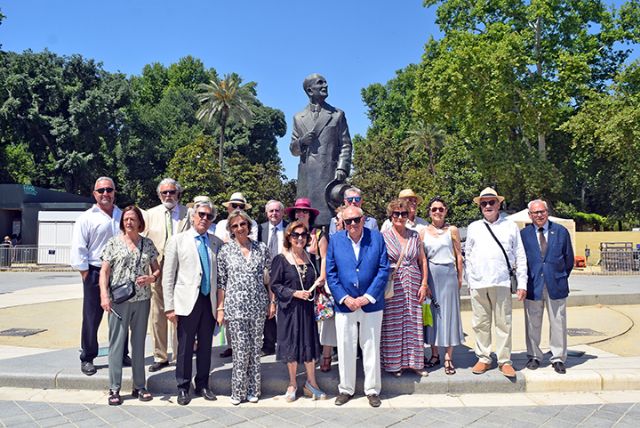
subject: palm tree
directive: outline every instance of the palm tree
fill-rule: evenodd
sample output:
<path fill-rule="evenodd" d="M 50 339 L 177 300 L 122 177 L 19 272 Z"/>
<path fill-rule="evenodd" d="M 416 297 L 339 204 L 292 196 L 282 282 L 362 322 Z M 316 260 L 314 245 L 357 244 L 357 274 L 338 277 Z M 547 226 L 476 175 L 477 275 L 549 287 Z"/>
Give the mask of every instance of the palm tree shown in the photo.
<path fill-rule="evenodd" d="M 412 129 L 408 131 L 409 135 L 405 141 L 407 143 L 406 152 L 410 152 L 414 150 L 418 150 L 425 149 L 429 156 L 429 171 L 432 175 L 435 174 L 435 160 L 438 150 L 441 146 L 446 134 L 443 130 L 431 124 L 424 123 L 424 120 L 419 120 Z"/>
<path fill-rule="evenodd" d="M 244 124 L 252 117 L 253 113 L 250 107 L 256 100 L 255 89 L 256 83 L 251 81 L 241 86 L 241 79 L 237 74 L 234 73 L 225 75 L 221 81 L 218 76 L 214 76 L 209 83 L 203 83 L 198 86 L 201 92 L 197 95 L 201 106 L 196 114 L 197 119 L 209 124 L 214 121 L 220 126 L 219 149 L 219 166 L 221 174 L 223 169 L 223 150 L 225 139 L 225 131 L 228 120 L 238 121 Z"/>

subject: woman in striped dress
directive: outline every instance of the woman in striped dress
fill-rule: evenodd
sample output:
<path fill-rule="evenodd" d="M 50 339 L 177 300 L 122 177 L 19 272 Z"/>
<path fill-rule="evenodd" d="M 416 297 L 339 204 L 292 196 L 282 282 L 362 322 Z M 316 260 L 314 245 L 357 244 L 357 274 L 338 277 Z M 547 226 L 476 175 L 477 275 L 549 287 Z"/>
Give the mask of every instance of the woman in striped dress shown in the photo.
<path fill-rule="evenodd" d="M 422 376 L 428 375 L 424 368 L 422 301 L 430 294 L 427 284 L 427 262 L 418 232 L 406 228 L 409 211 L 408 202 L 402 199 L 395 199 L 387 206 L 387 214 L 392 223 L 392 227 L 383 233 L 390 262 L 394 269 L 394 296 L 386 300 L 382 324 L 381 351 L 381 362 L 383 369 L 397 377 L 401 376 L 403 369 L 409 369 Z"/>

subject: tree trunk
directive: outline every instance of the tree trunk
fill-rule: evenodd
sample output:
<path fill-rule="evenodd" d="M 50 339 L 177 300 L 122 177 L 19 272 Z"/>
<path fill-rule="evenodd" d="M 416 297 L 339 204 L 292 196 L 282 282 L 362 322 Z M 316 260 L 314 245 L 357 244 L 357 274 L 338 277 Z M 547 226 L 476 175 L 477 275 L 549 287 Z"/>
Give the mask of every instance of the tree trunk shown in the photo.
<path fill-rule="evenodd" d="M 542 159 L 546 159 L 546 136 L 544 132 L 540 131 L 538 131 L 538 150 L 539 154 Z"/>
<path fill-rule="evenodd" d="M 227 118 L 227 111 L 223 110 L 221 114 L 220 122 L 220 126 L 219 149 L 219 157 L 218 161 L 219 165 L 220 173 L 222 176 L 223 170 L 223 158 L 225 138 L 225 133 Z"/>

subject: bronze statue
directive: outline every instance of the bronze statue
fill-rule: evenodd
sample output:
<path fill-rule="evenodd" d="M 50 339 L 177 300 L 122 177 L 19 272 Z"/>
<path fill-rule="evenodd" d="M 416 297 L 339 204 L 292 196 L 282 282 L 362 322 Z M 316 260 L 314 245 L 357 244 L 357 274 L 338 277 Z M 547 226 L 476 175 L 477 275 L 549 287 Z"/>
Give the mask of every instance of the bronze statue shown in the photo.
<path fill-rule="evenodd" d="M 310 100 L 309 104 L 300 112 L 294 116 L 294 121 L 290 149 L 293 156 L 300 156 L 297 185 L 297 198 L 306 197 L 310 199 L 313 207 L 321 211 L 314 222 L 316 226 L 329 225 L 333 212 L 324 194 L 330 195 L 334 187 L 338 187 L 350 174 L 352 146 L 346 119 L 343 111 L 324 102 L 328 95 L 328 86 L 325 78 L 318 74 L 313 74 L 304 79 L 303 87 Z"/>

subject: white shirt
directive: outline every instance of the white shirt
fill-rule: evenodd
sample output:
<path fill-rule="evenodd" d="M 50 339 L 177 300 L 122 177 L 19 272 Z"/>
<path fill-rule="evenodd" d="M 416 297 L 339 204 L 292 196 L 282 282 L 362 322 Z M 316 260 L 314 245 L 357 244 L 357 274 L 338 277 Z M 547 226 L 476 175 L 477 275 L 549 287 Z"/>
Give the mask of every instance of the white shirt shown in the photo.
<path fill-rule="evenodd" d="M 122 213 L 118 207 L 114 205 L 112 217 L 110 216 L 94 204 L 93 207 L 81 214 L 74 225 L 72 239 L 70 255 L 70 263 L 73 268 L 81 271 L 85 271 L 89 269 L 89 265 L 96 267 L 102 267 L 101 255 L 104 247 L 109 240 L 120 232 L 119 226 Z"/>
<path fill-rule="evenodd" d="M 227 230 L 227 219 L 219 221 L 216 225 L 215 230 L 215 235 L 219 238 L 224 242 L 228 242 L 231 238 L 229 233 Z M 256 242 L 258 238 L 258 225 L 252 218 L 251 223 L 251 231 L 248 237 Z"/>
<path fill-rule="evenodd" d="M 364 231 L 361 236 L 357 242 L 352 239 L 348 232 L 347 233 L 347 237 L 350 241 L 351 242 L 354 253 L 357 262 L 357 259 L 358 261 L 360 251 L 362 238 L 364 234 Z M 374 298 L 369 294 L 364 294 L 363 296 L 367 298 L 372 304 L 376 304 L 376 299 Z M 338 303 L 343 304 L 347 296 L 346 296 Z"/>
<path fill-rule="evenodd" d="M 406 228 L 418 232 L 420 232 L 422 228 L 427 227 L 429 223 L 425 220 L 417 216 L 416 215 L 415 221 L 407 220 L 406 224 Z M 380 233 L 384 232 L 392 227 L 392 223 L 390 219 L 386 219 L 380 229 Z"/>
<path fill-rule="evenodd" d="M 526 290 L 527 282 L 527 265 L 525 252 L 518 226 L 511 220 L 501 217 L 492 224 L 483 219 L 471 223 L 467 230 L 465 261 L 465 273 L 470 290 L 497 286 L 510 287 L 510 278 L 506 262 L 502 251 L 484 224 L 488 224 L 491 229 L 501 243 L 509 259 L 510 264 L 516 271 L 518 289 Z"/>

